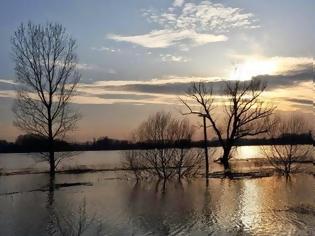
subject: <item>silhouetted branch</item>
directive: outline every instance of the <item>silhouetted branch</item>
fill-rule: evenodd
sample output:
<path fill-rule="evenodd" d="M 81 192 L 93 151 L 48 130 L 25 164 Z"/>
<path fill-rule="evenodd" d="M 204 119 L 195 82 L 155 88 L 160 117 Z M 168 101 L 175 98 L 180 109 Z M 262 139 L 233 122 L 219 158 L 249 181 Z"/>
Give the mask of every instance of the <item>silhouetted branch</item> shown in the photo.
<path fill-rule="evenodd" d="M 188 101 L 181 98 L 180 100 L 189 112 L 182 113 L 185 115 L 189 114 L 201 116 L 205 116 L 209 122 L 222 147 L 224 152 L 221 160 L 225 167 L 225 169 L 229 169 L 228 161 L 231 157 L 230 152 L 233 146 L 242 138 L 266 133 L 268 130 L 268 119 L 275 109 L 276 108 L 259 99 L 266 88 L 266 84 L 258 80 L 252 80 L 248 81 L 226 81 L 223 90 L 223 100 L 222 104 L 224 113 L 217 122 L 218 111 L 214 105 L 215 99 L 212 86 L 201 82 L 197 84 L 193 84 L 186 94 L 186 97 L 190 99 L 194 104 L 189 104 Z M 193 109 L 194 105 L 198 108 Z"/>
<path fill-rule="evenodd" d="M 74 129 L 80 117 L 77 112 L 70 107 L 70 102 L 80 78 L 79 74 L 76 70 L 77 57 L 74 51 L 76 47 L 76 42 L 67 33 L 62 25 L 49 23 L 45 25 L 35 25 L 30 22 L 25 27 L 24 23 L 20 25 L 11 40 L 12 44 L 13 57 L 15 62 L 15 70 L 18 84 L 16 101 L 13 110 L 15 114 L 15 119 L 14 124 L 19 128 L 27 132 L 39 135 L 48 139 L 50 143 L 49 158 L 52 174 L 56 166 L 54 156 L 54 149 L 53 145 L 56 138 L 63 138 L 67 132 Z"/>
<path fill-rule="evenodd" d="M 170 113 L 157 112 L 154 116 L 149 117 L 146 121 L 142 123 L 133 135 L 133 141 L 136 142 L 158 145 L 159 147 L 150 149 L 136 150 L 129 150 L 124 153 L 123 162 L 124 167 L 132 170 L 137 180 L 149 177 L 155 177 L 166 180 L 177 176 L 178 179 L 194 176 L 199 171 L 201 160 L 199 153 L 194 150 L 187 149 L 187 145 L 190 143 L 194 130 L 187 120 L 183 120 L 181 121 L 173 118 Z"/>
<path fill-rule="evenodd" d="M 296 139 L 298 134 L 301 134 L 308 130 L 306 123 L 299 115 L 293 115 L 286 119 L 282 117 L 277 116 L 271 121 L 270 128 L 267 134 L 269 138 L 274 140 L 281 137 L 285 137 L 290 142 L 286 144 L 282 145 L 276 144 L 272 144 L 268 146 L 261 146 L 262 152 L 269 162 L 275 169 L 281 173 L 288 175 L 293 172 L 298 170 L 300 161 L 304 161 L 311 156 L 311 149 L 309 145 L 302 145 L 296 144 Z"/>

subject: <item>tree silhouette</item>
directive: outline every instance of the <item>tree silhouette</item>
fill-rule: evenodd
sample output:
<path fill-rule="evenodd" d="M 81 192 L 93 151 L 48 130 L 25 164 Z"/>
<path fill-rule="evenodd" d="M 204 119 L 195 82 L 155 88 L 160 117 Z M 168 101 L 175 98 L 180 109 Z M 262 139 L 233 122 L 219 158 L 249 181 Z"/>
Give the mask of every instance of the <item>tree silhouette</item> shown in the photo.
<path fill-rule="evenodd" d="M 201 166 L 201 160 L 199 152 L 195 150 L 187 148 L 191 142 L 194 130 L 188 120 L 179 120 L 171 116 L 171 113 L 157 112 L 139 125 L 139 126 L 134 132 L 132 138 L 134 143 L 144 143 L 148 145 L 146 149 L 125 151 L 122 162 L 124 168 L 132 170 L 137 180 L 142 178 L 153 177 L 166 180 L 176 177 L 179 180 L 185 177 L 189 178 L 197 175 Z"/>
<path fill-rule="evenodd" d="M 56 138 L 63 138 L 67 132 L 74 128 L 79 117 L 78 113 L 71 109 L 69 103 L 79 81 L 80 76 L 76 69 L 77 57 L 74 51 L 76 47 L 76 41 L 70 37 L 63 26 L 59 24 L 48 23 L 44 25 L 40 24 L 36 25 L 30 22 L 25 27 L 24 23 L 20 25 L 11 40 L 13 55 L 15 66 L 16 80 L 18 84 L 17 91 L 17 97 L 13 109 L 15 116 L 14 124 L 21 129 L 27 132 L 41 136 L 48 140 L 49 150 L 43 157 L 49 162 L 51 175 L 55 175 L 56 164 L 58 161 L 54 153 L 54 142 Z"/>
<path fill-rule="evenodd" d="M 267 137 L 273 140 L 280 138 L 285 138 L 287 144 L 282 144 L 280 145 L 276 143 L 266 146 L 261 146 L 262 152 L 272 166 L 279 172 L 287 176 L 291 173 L 298 170 L 299 166 L 299 162 L 307 160 L 312 154 L 311 149 L 309 145 L 299 145 L 298 142 L 300 138 L 298 135 L 306 132 L 309 128 L 306 121 L 302 117 L 298 115 L 292 115 L 286 119 L 282 117 L 278 116 L 274 117 L 267 133 Z"/>
<path fill-rule="evenodd" d="M 223 150 L 223 155 L 220 160 L 223 165 L 226 172 L 230 172 L 229 160 L 231 157 L 231 150 L 238 140 L 245 137 L 253 136 L 265 133 L 269 130 L 266 121 L 273 112 L 275 108 L 260 100 L 260 96 L 266 90 L 266 84 L 258 80 L 251 80 L 249 81 L 225 81 L 223 91 L 222 89 L 223 103 L 223 115 L 219 113 L 215 104 L 217 96 L 213 92 L 213 87 L 202 82 L 193 84 L 186 94 L 186 96 L 190 101 L 181 98 L 181 101 L 189 111 L 182 114 L 193 114 L 206 117 L 210 124 Z M 198 109 L 195 109 L 195 105 L 197 105 Z M 191 101 L 195 103 L 190 103 Z"/>

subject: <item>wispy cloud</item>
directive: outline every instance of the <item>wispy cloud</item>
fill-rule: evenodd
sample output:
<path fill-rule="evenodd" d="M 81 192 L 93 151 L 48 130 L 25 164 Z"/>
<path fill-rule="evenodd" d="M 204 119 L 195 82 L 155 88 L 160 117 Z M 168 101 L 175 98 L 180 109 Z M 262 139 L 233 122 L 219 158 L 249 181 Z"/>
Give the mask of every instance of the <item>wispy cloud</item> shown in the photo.
<path fill-rule="evenodd" d="M 135 105 L 144 104 L 162 104 L 169 105 L 173 104 L 178 105 L 178 96 L 182 96 L 192 83 L 201 81 L 213 86 L 215 95 L 221 97 L 225 78 L 213 77 L 185 76 L 169 75 L 149 80 L 112 80 L 96 81 L 88 83 L 82 82 L 78 84 L 78 92 L 72 100 L 73 103 L 80 104 L 117 104 L 126 103 Z M 253 79 L 260 79 L 265 81 L 269 84 L 267 90 L 264 94 L 264 99 L 270 100 L 277 105 L 279 109 L 287 110 L 294 109 L 300 109 L 303 104 L 304 109 L 312 110 L 313 80 L 313 68 L 310 58 L 293 58 L 280 57 L 276 58 L 266 58 L 264 59 L 278 62 L 283 68 L 280 65 L 280 71 L 268 75 L 264 74 L 253 77 Z M 12 80 L 0 79 L 0 97 L 4 97 L 15 98 L 14 86 L 15 84 Z"/>
<path fill-rule="evenodd" d="M 76 68 L 81 71 L 91 71 L 98 72 L 106 74 L 110 74 L 113 75 L 117 73 L 116 70 L 112 69 L 113 68 L 108 68 L 100 66 L 101 65 L 92 64 L 78 63 L 77 65 L 76 63 Z"/>
<path fill-rule="evenodd" d="M 164 28 L 168 29 L 179 30 L 192 29 L 199 32 L 205 31 L 208 32 L 210 31 L 215 33 L 222 32 L 228 32 L 233 29 L 248 28 L 255 28 L 259 27 L 257 20 L 252 13 L 247 13 L 243 11 L 245 10 L 239 8 L 227 7 L 222 4 L 217 3 L 213 3 L 209 1 L 203 1 L 199 4 L 188 2 L 184 4 L 179 13 L 175 13 L 169 9 L 163 12 L 160 12 L 152 9 L 148 10 L 143 10 L 143 15 L 147 18 L 149 22 L 153 22 L 158 24 Z"/>
<path fill-rule="evenodd" d="M 294 73 L 297 71 L 302 71 L 311 68 L 313 65 L 313 58 L 305 57 L 271 57 L 273 58 L 269 59 L 277 65 L 277 68 L 276 73 L 279 74 L 286 72 L 289 73 Z"/>
<path fill-rule="evenodd" d="M 127 35 L 111 34 L 107 35 L 107 38 L 121 42 L 127 42 L 139 45 L 148 48 L 166 48 L 171 46 L 178 45 L 182 48 L 187 50 L 188 48 L 215 42 L 219 42 L 228 40 L 228 37 L 224 34 L 234 29 L 247 28 L 254 28 L 258 26 L 252 13 L 243 13 L 243 10 L 239 8 L 226 7 L 221 4 L 217 4 L 203 0 L 200 4 L 190 3 L 186 3 L 178 0 L 173 2 L 173 6 L 179 7 L 180 11 L 174 11 L 174 8 L 170 7 L 166 11 L 162 12 L 154 10 L 143 10 L 143 15 L 149 22 L 157 24 L 160 27 L 147 33 L 135 35 Z"/>
<path fill-rule="evenodd" d="M 235 59 L 241 62 L 252 61 L 262 61 L 271 62 L 277 64 L 278 70 L 280 72 L 285 72 L 291 69 L 293 70 L 297 70 L 302 67 L 304 68 L 305 66 L 309 67 L 313 62 L 313 58 L 309 57 L 280 57 L 282 56 L 267 57 L 256 55 L 235 54 L 231 54 L 229 58 Z"/>
<path fill-rule="evenodd" d="M 121 49 L 117 48 L 116 50 L 116 48 L 112 48 L 103 46 L 99 47 L 92 47 L 91 49 L 94 51 L 105 52 L 103 51 L 108 52 L 114 53 L 117 52 L 121 52 Z"/>
<path fill-rule="evenodd" d="M 283 99 L 285 100 L 285 99 L 289 102 L 298 104 L 307 106 L 312 105 L 313 105 L 313 101 L 311 99 L 295 98 L 288 98 L 284 97 Z"/>
<path fill-rule="evenodd" d="M 77 89 L 78 93 L 71 102 L 82 104 L 111 104 L 124 103 L 140 105 L 141 104 L 162 104 L 169 105 L 178 103 L 178 94 L 183 94 L 191 83 L 200 81 L 209 82 L 219 81 L 221 78 L 213 77 L 183 77 L 171 75 L 144 81 L 145 80 L 140 81 L 116 80 L 97 81 L 92 83 L 79 83 Z"/>
<path fill-rule="evenodd" d="M 14 80 L 10 79 L 0 79 L 0 92 L 3 92 L 11 90 L 14 91 L 15 87 L 17 84 Z M 0 96 L 1 98 L 1 93 Z"/>
<path fill-rule="evenodd" d="M 88 96 L 90 100 L 84 98 L 84 101 L 94 103 L 94 96 L 97 98 L 95 102 L 114 103 L 147 104 L 147 103 L 166 104 L 178 104 L 178 96 L 182 96 L 192 83 L 201 81 L 213 86 L 216 96 L 221 96 L 225 78 L 213 77 L 202 77 L 194 76 L 188 77 L 182 76 L 171 75 L 148 80 L 136 80 L 132 81 L 124 80 L 99 81 L 88 84 L 79 84 L 79 90 L 82 96 Z M 312 66 L 309 59 L 305 58 L 279 58 L 275 59 L 269 58 L 269 60 L 278 61 L 280 65 L 288 65 L 280 71 L 275 71 L 275 74 L 253 76 L 253 79 L 265 80 L 268 84 L 267 90 L 264 94 L 264 99 L 274 102 L 280 109 L 287 110 L 300 108 L 301 105 L 305 105 L 305 109 L 311 109 L 312 99 Z M 288 98 L 288 92 L 290 95 Z"/>
<path fill-rule="evenodd" d="M 268 57 L 270 58 L 260 56 L 250 55 L 231 55 L 231 59 L 239 61 L 234 65 L 234 69 L 231 73 L 231 78 L 236 79 L 247 80 L 253 77 L 261 75 L 273 75 L 271 76 L 287 74 L 288 75 L 294 75 L 301 72 L 308 71 L 312 68 L 313 62 L 313 58 L 303 57 Z"/>
<path fill-rule="evenodd" d="M 217 77 L 207 77 L 189 76 L 185 76 L 167 75 L 169 76 L 164 76 L 160 78 L 156 78 L 149 80 L 111 80 L 97 81 L 93 83 L 93 86 L 99 86 L 97 87 L 106 86 L 115 86 L 134 85 L 139 84 L 156 85 L 171 84 L 178 83 L 182 83 L 201 82 L 199 81 L 206 82 L 213 82 L 221 80 L 221 78 Z M 81 86 L 89 87 L 92 84 L 81 84 Z"/>
<path fill-rule="evenodd" d="M 160 54 L 160 57 L 163 62 L 187 62 L 190 60 L 187 58 L 182 56 L 178 56 L 170 54 Z"/>
<path fill-rule="evenodd" d="M 16 96 L 16 92 L 13 90 L 7 90 L 1 91 L 0 89 L 0 97 L 14 98 Z"/>
<path fill-rule="evenodd" d="M 97 69 L 97 66 L 90 64 L 89 64 L 81 63 L 83 64 L 79 63 L 77 65 L 76 63 L 76 68 L 80 70 L 93 70 Z"/>
<path fill-rule="evenodd" d="M 188 30 L 184 30 L 178 31 L 167 29 L 161 30 L 154 30 L 149 33 L 140 35 L 128 36 L 110 34 L 106 36 L 111 39 L 122 42 L 127 42 L 139 45 L 143 47 L 150 48 L 166 48 L 179 43 L 185 40 L 188 44 L 192 46 L 196 46 L 214 42 L 226 41 L 228 38 L 223 35 L 218 35 L 202 33 L 198 33 L 194 31 Z"/>
<path fill-rule="evenodd" d="M 0 83 L 3 83 L 12 85 L 16 85 L 17 83 L 15 81 L 8 79 L 9 80 L 4 79 L 0 79 Z"/>

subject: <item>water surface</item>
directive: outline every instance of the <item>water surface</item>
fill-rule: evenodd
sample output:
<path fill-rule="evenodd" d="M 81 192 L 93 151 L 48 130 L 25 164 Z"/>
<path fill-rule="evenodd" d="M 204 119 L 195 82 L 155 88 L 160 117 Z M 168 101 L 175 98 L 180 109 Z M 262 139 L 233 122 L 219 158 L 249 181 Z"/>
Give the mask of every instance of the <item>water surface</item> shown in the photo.
<path fill-rule="evenodd" d="M 86 202 L 86 216 L 93 220 L 87 231 L 87 235 L 92 235 L 99 229 L 103 235 L 238 235 L 311 235 L 315 232 L 315 193 L 314 176 L 298 174 L 288 180 L 282 177 L 272 177 L 257 179 L 232 180 L 224 179 L 211 179 L 207 187 L 203 179 L 198 179 L 188 183 L 169 182 L 164 185 L 162 182 L 143 182 L 138 184 L 129 180 L 113 178 L 116 173 L 101 173 L 70 175 L 58 175 L 54 183 L 89 183 L 93 185 L 85 185 L 60 188 L 53 191 L 43 191 L 49 183 L 49 178 L 46 174 L 8 176 L 0 177 L 1 194 L 0 199 L 0 235 L 47 235 L 49 227 L 57 227 L 52 222 L 53 217 L 57 214 L 61 220 L 65 217 L 77 221 L 77 213 L 82 202 Z"/>
<path fill-rule="evenodd" d="M 83 174 L 58 174 L 53 185 L 51 180 L 47 174 L 35 174 L 0 176 L 0 235 L 50 235 L 54 232 L 58 232 L 59 227 L 68 228 L 67 222 L 76 225 L 79 221 L 83 206 L 86 211 L 83 218 L 89 222 L 85 235 L 141 235 L 314 235 L 315 229 L 315 176 L 308 174 L 297 174 L 288 179 L 284 177 L 274 176 L 265 178 L 232 180 L 226 179 L 210 179 L 207 186 L 204 179 L 200 178 L 181 183 L 176 181 L 166 183 L 153 181 L 137 183 L 131 179 L 126 179 L 126 172 L 109 171 Z M 117 167 L 120 163 L 120 151 L 111 152 L 82 152 L 79 157 L 64 163 L 62 167 L 85 166 L 100 168 Z M 0 164 L 4 170 L 35 169 L 47 168 L 44 163 L 37 163 L 36 158 L 25 154 L 0 154 Z M 252 162 L 241 160 L 240 156 L 234 163 Z M 241 164 L 233 164 L 236 168 Z M 57 221 L 61 222 L 58 227 Z"/>

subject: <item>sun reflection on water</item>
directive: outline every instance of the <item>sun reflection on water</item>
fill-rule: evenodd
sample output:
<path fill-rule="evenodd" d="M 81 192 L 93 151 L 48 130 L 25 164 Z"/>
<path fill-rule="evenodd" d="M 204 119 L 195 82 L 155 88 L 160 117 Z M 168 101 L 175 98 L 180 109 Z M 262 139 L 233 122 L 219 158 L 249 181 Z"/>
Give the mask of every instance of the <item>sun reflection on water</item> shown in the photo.
<path fill-rule="evenodd" d="M 260 150 L 259 146 L 238 146 L 236 152 L 236 158 L 239 159 L 246 159 L 259 158 L 263 158 L 262 154 Z"/>
<path fill-rule="evenodd" d="M 257 183 L 252 181 L 246 181 L 244 182 L 243 183 L 243 189 L 241 199 L 241 211 L 240 209 L 241 214 L 240 218 L 242 223 L 243 224 L 245 229 L 252 229 L 254 225 L 258 225 L 261 220 L 261 213 L 262 209 L 261 202 L 261 190 Z"/>

